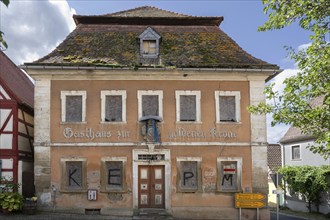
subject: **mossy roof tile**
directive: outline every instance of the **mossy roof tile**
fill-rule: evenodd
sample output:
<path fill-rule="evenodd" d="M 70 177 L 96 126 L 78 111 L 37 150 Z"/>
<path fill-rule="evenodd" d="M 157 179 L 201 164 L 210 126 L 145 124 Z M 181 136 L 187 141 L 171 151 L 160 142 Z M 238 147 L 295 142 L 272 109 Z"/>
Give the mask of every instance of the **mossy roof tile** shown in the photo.
<path fill-rule="evenodd" d="M 278 68 L 278 67 L 256 58 L 246 52 L 234 41 L 227 35 L 215 24 L 207 24 L 203 21 L 200 25 L 183 25 L 181 22 L 173 23 L 173 19 L 185 17 L 199 19 L 199 17 L 188 16 L 166 11 L 148 6 L 121 12 L 105 15 L 109 17 L 120 17 L 126 15 L 139 20 L 139 16 L 157 16 L 155 13 L 160 11 L 164 13 L 160 15 L 162 20 L 161 24 L 150 24 L 146 23 L 140 24 L 123 23 L 119 24 L 115 21 L 107 21 L 103 23 L 88 22 L 88 16 L 84 17 L 84 22 L 79 23 L 74 31 L 52 52 L 34 63 L 35 64 L 50 65 L 102 65 L 131 66 L 138 65 L 138 59 L 140 51 L 139 44 L 139 35 L 146 29 L 150 27 L 156 31 L 161 37 L 160 46 L 160 65 L 165 66 L 206 68 L 210 67 L 233 68 Z M 171 16 L 171 22 L 167 24 L 164 15 Z"/>

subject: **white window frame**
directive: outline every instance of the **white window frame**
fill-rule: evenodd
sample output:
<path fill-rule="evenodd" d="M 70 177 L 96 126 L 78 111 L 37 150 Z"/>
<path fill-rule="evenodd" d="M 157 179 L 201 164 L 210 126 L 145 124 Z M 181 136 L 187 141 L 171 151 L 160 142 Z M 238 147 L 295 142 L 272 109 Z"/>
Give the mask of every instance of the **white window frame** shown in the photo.
<path fill-rule="evenodd" d="M 101 122 L 104 123 L 126 123 L 126 97 L 127 99 L 126 91 L 124 90 L 102 90 L 101 93 Z M 106 100 L 106 96 L 118 96 L 119 94 L 122 98 L 122 121 L 118 122 L 105 121 L 105 116 Z"/>
<path fill-rule="evenodd" d="M 80 91 L 61 91 L 61 115 L 62 123 L 82 123 L 86 122 L 86 101 L 87 95 L 86 91 L 78 90 Z M 82 121 L 80 122 L 67 122 L 66 119 L 66 97 L 69 96 L 82 96 Z"/>
<path fill-rule="evenodd" d="M 176 122 L 185 123 L 200 123 L 201 121 L 201 91 L 180 90 L 177 90 L 176 92 L 175 90 L 176 106 Z M 181 95 L 185 95 L 189 96 L 190 95 L 194 95 L 196 98 L 196 121 L 180 121 L 180 97 Z"/>
<path fill-rule="evenodd" d="M 138 90 L 137 96 L 138 100 L 138 119 L 140 120 L 143 115 L 142 106 L 142 96 L 145 95 L 157 95 L 158 97 L 158 102 L 159 114 L 158 116 L 162 118 L 163 118 L 163 91 L 161 90 Z"/>
<path fill-rule="evenodd" d="M 201 190 L 202 186 L 202 170 L 201 165 L 202 161 L 202 157 L 178 157 L 176 158 L 177 168 L 177 173 L 178 171 L 177 178 L 177 188 L 178 192 L 197 192 Z M 180 171 L 181 162 L 197 162 L 197 185 L 197 189 L 183 189 L 179 186 L 181 186 L 181 169 Z"/>
<path fill-rule="evenodd" d="M 241 118 L 240 101 L 240 91 L 215 91 L 215 99 L 216 117 L 216 122 L 219 123 L 239 123 L 241 122 Z M 224 122 L 220 121 L 221 109 L 221 108 L 219 105 L 219 97 L 221 96 L 234 96 L 235 98 L 235 113 L 236 121 L 234 122 Z"/>
<path fill-rule="evenodd" d="M 302 154 L 301 149 L 301 145 L 297 144 L 293 145 L 290 146 L 291 154 L 291 160 L 296 161 L 297 160 L 301 160 L 301 152 Z M 294 158 L 293 149 L 295 147 L 299 148 L 299 158 Z"/>
<path fill-rule="evenodd" d="M 240 157 L 217 157 L 217 191 L 222 192 L 240 192 L 242 188 L 242 158 Z M 237 162 L 237 184 L 238 188 L 235 190 L 230 190 L 222 189 L 221 184 L 221 179 L 220 181 L 221 174 L 221 170 L 220 170 L 222 161 L 223 162 L 230 162 L 232 161 Z"/>

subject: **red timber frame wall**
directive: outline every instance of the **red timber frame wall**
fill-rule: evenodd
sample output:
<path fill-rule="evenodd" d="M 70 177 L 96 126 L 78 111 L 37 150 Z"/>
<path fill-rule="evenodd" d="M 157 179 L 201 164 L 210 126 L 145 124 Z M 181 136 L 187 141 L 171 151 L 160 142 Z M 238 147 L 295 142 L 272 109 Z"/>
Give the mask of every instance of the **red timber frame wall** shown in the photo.
<path fill-rule="evenodd" d="M 17 184 L 19 180 L 18 175 L 19 169 L 18 165 L 20 160 L 32 162 L 33 160 L 33 124 L 26 122 L 25 118 L 28 115 L 33 118 L 33 110 L 25 105 L 20 105 L 14 97 L 9 91 L 6 86 L 0 82 L 0 122 L 0 136 L 3 136 L 0 140 L 0 159 L 2 163 L 0 165 L 0 176 L 8 176 L 12 177 L 12 182 Z M 19 137 L 27 138 L 28 140 L 29 146 L 22 147 L 19 143 Z M 28 151 L 19 149 L 25 149 L 28 147 L 29 149 Z M 8 138 L 9 135 L 12 135 L 12 138 Z M 21 128 L 19 128 L 19 123 L 21 123 Z M 19 112 L 21 112 L 21 116 L 19 116 Z M 8 136 L 6 139 L 4 136 Z M 8 163 L 4 163 L 5 160 Z"/>

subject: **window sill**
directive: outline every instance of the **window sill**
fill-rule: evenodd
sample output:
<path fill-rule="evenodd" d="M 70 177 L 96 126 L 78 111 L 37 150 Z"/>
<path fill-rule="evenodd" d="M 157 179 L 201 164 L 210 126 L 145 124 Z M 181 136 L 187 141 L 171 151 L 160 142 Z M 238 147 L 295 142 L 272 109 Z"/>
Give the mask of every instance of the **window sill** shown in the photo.
<path fill-rule="evenodd" d="M 298 159 L 291 159 L 291 161 L 301 161 L 303 159 L 300 158 Z"/>
<path fill-rule="evenodd" d="M 109 190 L 101 189 L 101 191 L 99 192 L 104 193 L 112 193 L 125 194 L 129 192 L 126 190 L 121 189 L 119 190 Z"/>
<path fill-rule="evenodd" d="M 202 124 L 202 122 L 200 121 L 176 121 L 176 124 Z"/>
<path fill-rule="evenodd" d="M 144 58 L 158 58 L 158 54 L 141 54 L 141 57 Z"/>
<path fill-rule="evenodd" d="M 108 124 L 114 125 L 119 124 L 117 125 L 127 124 L 127 122 L 126 121 L 120 122 L 121 121 L 116 122 L 108 121 L 101 121 L 100 124 L 106 124 L 110 125 Z"/>
<path fill-rule="evenodd" d="M 87 122 L 60 122 L 61 125 L 82 125 L 87 124 Z"/>
<path fill-rule="evenodd" d="M 217 191 L 215 192 L 222 193 L 239 193 L 242 191 L 240 190 L 223 190 L 217 189 Z"/>
<path fill-rule="evenodd" d="M 88 190 L 87 189 L 75 190 L 71 190 L 63 189 L 65 190 L 60 190 L 61 193 L 87 193 Z"/>
<path fill-rule="evenodd" d="M 241 122 L 231 122 L 227 121 L 229 122 L 225 121 L 219 121 L 221 122 L 216 122 L 216 124 L 221 124 L 222 125 L 227 124 L 234 125 L 232 124 L 240 125 L 243 123 Z"/>
<path fill-rule="evenodd" d="M 181 190 L 183 189 L 179 190 L 178 189 L 177 193 L 196 193 L 200 191 L 198 190 Z"/>

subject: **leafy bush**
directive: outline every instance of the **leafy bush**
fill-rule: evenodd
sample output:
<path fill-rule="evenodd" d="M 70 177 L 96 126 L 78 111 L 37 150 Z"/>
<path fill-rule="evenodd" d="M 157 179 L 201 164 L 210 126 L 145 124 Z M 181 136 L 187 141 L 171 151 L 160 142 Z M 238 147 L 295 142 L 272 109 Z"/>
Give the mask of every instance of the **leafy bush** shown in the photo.
<path fill-rule="evenodd" d="M 310 166 L 306 165 L 304 166 L 287 166 L 279 169 L 279 173 L 283 175 L 283 179 L 285 183 L 288 187 L 290 191 L 290 194 L 294 194 L 301 195 L 308 204 L 307 207 L 310 213 L 312 210 L 312 203 L 317 207 L 317 212 L 319 212 L 319 206 L 321 203 L 321 193 L 329 189 L 327 178 L 330 174 L 330 166 Z"/>
<path fill-rule="evenodd" d="M 9 212 L 21 210 L 22 209 L 23 201 L 23 196 L 17 192 L 2 192 L 4 193 L 0 193 L 0 206 L 1 208 L 9 211 Z"/>

